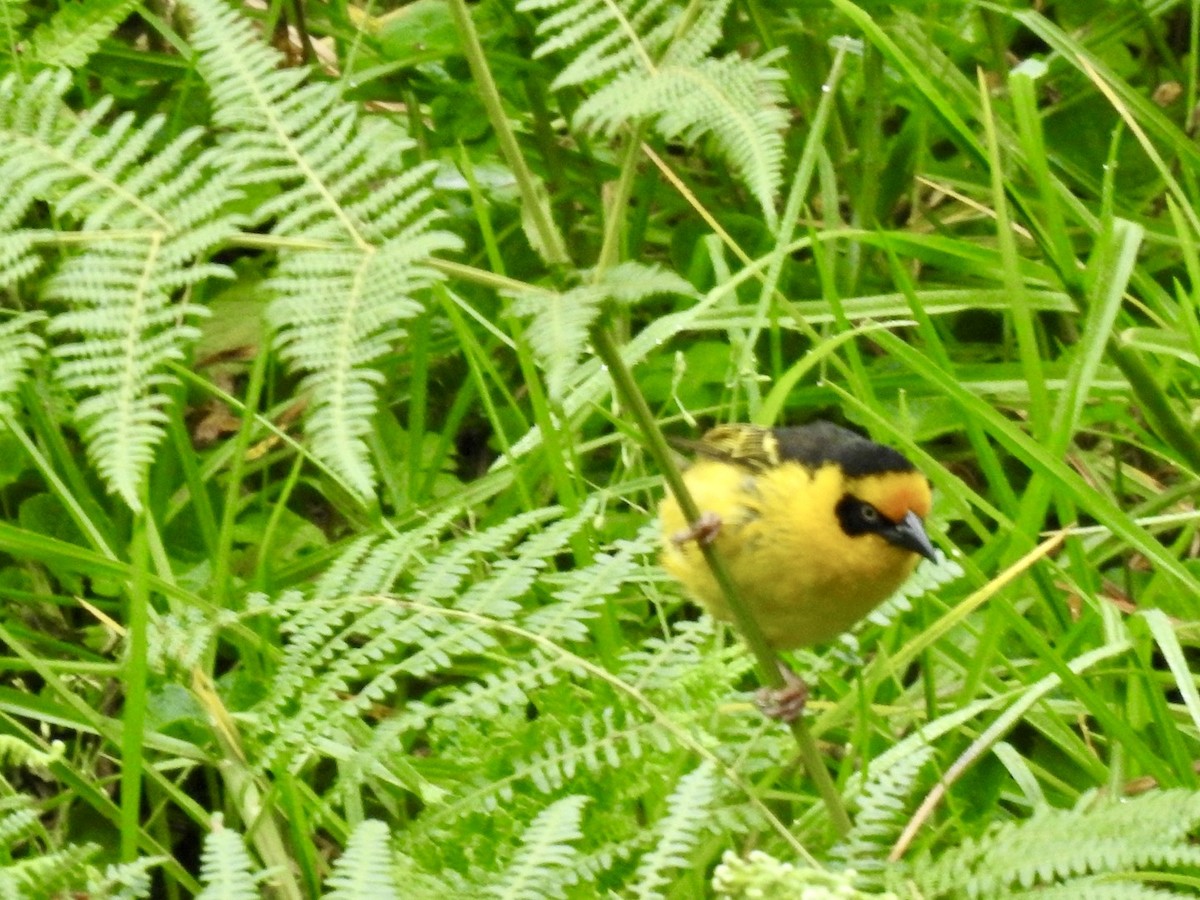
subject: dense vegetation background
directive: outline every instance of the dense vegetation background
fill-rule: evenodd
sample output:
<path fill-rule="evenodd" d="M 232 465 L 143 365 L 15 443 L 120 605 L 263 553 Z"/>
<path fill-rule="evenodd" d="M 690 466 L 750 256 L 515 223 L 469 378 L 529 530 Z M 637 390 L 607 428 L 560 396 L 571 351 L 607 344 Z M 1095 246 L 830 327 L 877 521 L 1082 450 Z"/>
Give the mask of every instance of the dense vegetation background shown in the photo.
<path fill-rule="evenodd" d="M 0 884 L 6 897 L 655 897 L 827 895 L 1109 897 L 1193 896 L 1200 885 L 1199 694 L 1189 665 L 1198 639 L 1200 152 L 1196 144 L 1200 2 L 760 0 L 416 0 L 412 3 L 0 0 L 0 504 L 0 666 Z M 814 687 L 809 723 L 827 779 L 806 775 L 791 734 L 752 708 L 753 661 L 739 642 L 688 605 L 656 565 L 654 508 L 662 492 L 661 432 L 687 435 L 716 422 L 800 423 L 821 415 L 903 449 L 936 485 L 932 533 L 946 553 L 852 635 L 793 660 Z"/>

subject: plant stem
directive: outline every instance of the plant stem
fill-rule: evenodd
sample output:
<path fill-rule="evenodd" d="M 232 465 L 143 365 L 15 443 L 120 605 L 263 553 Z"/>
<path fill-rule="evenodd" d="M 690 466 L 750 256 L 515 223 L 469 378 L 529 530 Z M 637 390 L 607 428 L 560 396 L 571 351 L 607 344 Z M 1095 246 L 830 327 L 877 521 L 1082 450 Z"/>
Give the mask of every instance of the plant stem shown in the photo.
<path fill-rule="evenodd" d="M 537 178 L 526 163 L 515 135 L 503 108 L 501 96 L 486 61 L 486 57 L 465 0 L 450 0 L 449 5 L 475 85 L 496 135 L 501 152 L 514 174 L 522 200 L 524 211 L 529 217 L 537 238 L 538 250 L 548 263 L 561 265 L 569 263 L 569 256 L 561 235 L 550 216 L 550 210 Z"/>
<path fill-rule="evenodd" d="M 609 372 L 617 395 L 641 431 L 649 452 L 688 521 L 697 522 L 701 513 L 685 484 L 679 470 L 673 463 L 667 442 L 621 355 L 617 344 L 604 322 L 608 317 L 602 314 L 591 328 L 590 335 L 593 346 Z M 739 632 L 754 656 L 760 681 L 770 689 L 785 686 L 778 659 L 749 610 L 741 600 L 723 561 L 710 544 L 697 542 L 725 598 Z M 824 802 L 840 835 L 848 833 L 851 823 L 836 786 L 825 767 L 815 741 L 802 718 L 798 718 L 789 724 L 797 743 L 802 761 Z"/>

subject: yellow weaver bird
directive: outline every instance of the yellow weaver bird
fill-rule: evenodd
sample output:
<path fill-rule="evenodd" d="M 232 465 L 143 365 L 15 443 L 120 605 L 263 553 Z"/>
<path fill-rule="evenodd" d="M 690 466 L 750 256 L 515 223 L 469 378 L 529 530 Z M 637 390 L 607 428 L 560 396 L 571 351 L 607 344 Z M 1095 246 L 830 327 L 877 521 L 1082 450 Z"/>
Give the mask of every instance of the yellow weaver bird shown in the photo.
<path fill-rule="evenodd" d="M 697 543 L 711 543 L 725 563 L 737 591 L 774 649 L 791 649 L 825 641 L 846 630 L 900 587 L 923 557 L 938 561 L 922 522 L 932 508 L 929 481 L 900 452 L 821 420 L 804 426 L 772 429 L 747 425 L 720 426 L 707 432 L 700 441 L 675 442 L 697 454 L 697 460 L 684 474 L 684 480 L 702 514 L 700 522 L 687 522 L 674 496 L 666 496 L 659 510 L 664 539 L 663 565 L 693 597 L 719 619 L 731 620 L 731 613 Z"/>

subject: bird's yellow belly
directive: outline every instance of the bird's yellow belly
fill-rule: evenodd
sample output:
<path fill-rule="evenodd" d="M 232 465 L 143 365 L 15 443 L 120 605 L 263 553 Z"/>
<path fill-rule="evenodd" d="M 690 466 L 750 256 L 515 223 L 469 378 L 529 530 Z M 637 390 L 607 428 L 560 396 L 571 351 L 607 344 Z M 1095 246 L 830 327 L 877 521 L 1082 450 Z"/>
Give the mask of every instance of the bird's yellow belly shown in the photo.
<path fill-rule="evenodd" d="M 901 585 L 914 568 L 918 558 L 871 533 L 852 537 L 843 532 L 833 512 L 841 482 L 835 469 L 818 470 L 814 475 L 797 466 L 754 475 L 701 461 L 685 477 L 701 511 L 715 513 L 723 523 L 713 545 L 725 562 L 741 596 L 773 648 L 788 649 L 825 641 L 845 631 Z M 665 542 L 663 564 L 715 617 L 731 620 L 731 613 L 694 540 L 677 543 L 671 539 L 689 527 L 673 498 L 668 497 L 661 510 Z"/>

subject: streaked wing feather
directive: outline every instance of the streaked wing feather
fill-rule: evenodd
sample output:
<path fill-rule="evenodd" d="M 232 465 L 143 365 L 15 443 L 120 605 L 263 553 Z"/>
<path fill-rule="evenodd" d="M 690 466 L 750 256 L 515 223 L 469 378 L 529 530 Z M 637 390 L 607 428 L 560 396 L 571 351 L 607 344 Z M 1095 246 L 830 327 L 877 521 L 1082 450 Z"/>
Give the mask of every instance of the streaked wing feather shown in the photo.
<path fill-rule="evenodd" d="M 699 456 L 726 461 L 753 470 L 764 470 L 777 465 L 779 461 L 778 442 L 771 429 L 743 424 L 716 426 L 704 434 L 701 440 L 672 439 L 672 443 L 681 449 L 689 450 Z"/>

